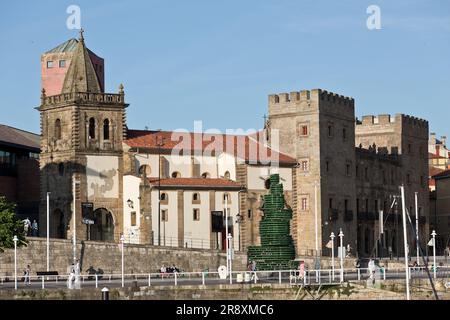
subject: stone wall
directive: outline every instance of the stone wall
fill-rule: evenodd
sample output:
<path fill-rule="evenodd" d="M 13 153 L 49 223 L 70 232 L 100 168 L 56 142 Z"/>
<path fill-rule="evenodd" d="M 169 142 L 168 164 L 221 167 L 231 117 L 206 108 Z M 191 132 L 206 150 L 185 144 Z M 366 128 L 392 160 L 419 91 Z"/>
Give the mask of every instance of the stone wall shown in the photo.
<path fill-rule="evenodd" d="M 125 263 L 125 273 L 142 273 L 157 272 L 162 265 L 174 265 L 186 271 L 200 271 L 206 269 L 216 272 L 219 265 L 226 265 L 226 258 L 225 253 L 214 250 L 206 250 L 152 246 L 148 245 L 125 245 L 124 259 Z M 121 273 L 121 253 L 117 243 L 107 243 L 86 241 L 77 243 L 77 255 L 80 259 L 83 274 L 89 268 L 106 273 Z M 27 247 L 18 248 L 18 273 L 21 275 L 27 264 L 31 264 L 32 275 L 35 275 L 36 271 L 46 271 L 46 239 L 31 238 Z M 67 268 L 72 263 L 73 255 L 73 249 L 71 240 L 51 239 L 50 246 L 50 269 L 55 270 L 62 274 L 67 274 Z M 8 249 L 0 254 L 0 277 L 14 275 L 14 250 Z M 239 253 L 235 253 L 233 264 L 233 269 L 246 270 L 246 255 Z"/>

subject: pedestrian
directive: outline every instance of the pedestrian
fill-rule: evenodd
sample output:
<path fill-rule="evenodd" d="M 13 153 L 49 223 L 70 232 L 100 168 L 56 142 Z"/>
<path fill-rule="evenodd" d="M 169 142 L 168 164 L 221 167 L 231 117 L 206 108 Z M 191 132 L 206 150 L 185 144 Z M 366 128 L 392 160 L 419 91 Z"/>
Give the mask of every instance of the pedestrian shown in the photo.
<path fill-rule="evenodd" d="M 80 289 L 81 287 L 80 274 L 81 272 L 80 267 L 80 263 L 78 259 L 77 259 L 75 264 L 74 271 L 74 285 L 75 289 Z"/>
<path fill-rule="evenodd" d="M 36 220 L 33 220 L 32 227 L 32 235 L 33 237 L 37 237 L 38 235 L 38 224 Z"/>
<path fill-rule="evenodd" d="M 24 226 L 24 232 L 25 236 L 29 236 L 30 235 L 31 227 L 31 222 L 28 217 L 27 218 L 23 220 Z"/>
<path fill-rule="evenodd" d="M 393 253 L 392 246 L 389 246 L 388 250 L 389 254 L 390 261 L 391 259 L 392 261 Z"/>
<path fill-rule="evenodd" d="M 73 283 L 75 279 L 75 266 L 73 262 L 72 264 L 69 268 L 69 275 L 67 284 L 68 288 L 69 289 L 73 289 Z"/>
<path fill-rule="evenodd" d="M 350 245 L 351 244 L 347 244 L 347 252 L 346 257 L 350 257 L 351 255 L 351 249 L 352 249 Z"/>
<path fill-rule="evenodd" d="M 30 265 L 27 265 L 26 269 L 24 271 L 24 284 L 29 286 L 30 285 L 31 285 L 30 277 L 31 273 L 31 269 Z"/>
<path fill-rule="evenodd" d="M 256 270 L 256 261 L 252 261 L 252 275 L 251 280 L 253 280 L 257 281 L 258 279 L 256 272 L 257 268 Z"/>

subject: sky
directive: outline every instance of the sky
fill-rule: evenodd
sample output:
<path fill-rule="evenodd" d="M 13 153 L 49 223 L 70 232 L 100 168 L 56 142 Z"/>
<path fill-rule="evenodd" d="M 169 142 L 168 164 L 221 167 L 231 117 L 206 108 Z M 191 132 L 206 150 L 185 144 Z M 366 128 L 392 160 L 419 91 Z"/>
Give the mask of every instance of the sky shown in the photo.
<path fill-rule="evenodd" d="M 399 0 L 281 1 L 245 0 L 211 1 L 207 0 L 115 1 L 108 0 L 34 1 L 15 0 L 2 2 L 0 16 L 0 86 L 2 93 L 0 123 L 39 133 L 39 112 L 34 109 L 40 103 L 40 55 L 72 37 L 78 37 L 78 30 L 68 30 L 66 23 L 69 15 L 66 11 L 71 4 L 81 8 L 81 21 L 87 46 L 105 60 L 106 92 L 117 93 L 120 82 L 124 84 L 128 104 L 127 119 L 129 128 L 174 130 L 181 128 L 192 131 L 196 120 L 203 121 L 203 129 L 258 129 L 262 127 L 269 94 L 319 88 L 354 98 L 357 118 L 367 114 L 403 113 L 426 119 L 430 122 L 430 132 L 436 132 L 438 136 L 450 134 L 448 127 L 450 100 L 450 0 Z M 369 17 L 367 9 L 371 4 L 380 7 L 381 29 L 368 30 L 366 22 Z"/>

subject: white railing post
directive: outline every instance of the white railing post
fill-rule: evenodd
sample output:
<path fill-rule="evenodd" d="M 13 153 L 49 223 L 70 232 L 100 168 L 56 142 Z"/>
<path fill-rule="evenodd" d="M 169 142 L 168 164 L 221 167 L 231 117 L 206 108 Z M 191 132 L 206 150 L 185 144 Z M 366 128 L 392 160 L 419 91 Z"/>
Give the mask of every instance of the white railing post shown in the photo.
<path fill-rule="evenodd" d="M 151 274 L 149 274 L 148 277 L 148 286 L 151 286 Z"/>
<path fill-rule="evenodd" d="M 177 274 L 175 271 L 174 276 L 175 286 L 177 286 Z"/>
<path fill-rule="evenodd" d="M 360 275 L 360 268 L 357 268 L 357 274 L 358 280 L 359 282 L 361 278 Z"/>
<path fill-rule="evenodd" d="M 280 270 L 279 272 L 279 284 L 283 283 L 282 282 L 282 274 Z"/>
<path fill-rule="evenodd" d="M 95 287 L 98 288 L 98 276 L 99 275 L 95 274 Z"/>
<path fill-rule="evenodd" d="M 45 289 L 45 281 L 44 276 L 41 277 L 42 281 L 42 289 Z"/>
<path fill-rule="evenodd" d="M 331 274 L 331 270 L 329 270 L 329 283 L 332 283 Z"/>
<path fill-rule="evenodd" d="M 55 282 L 58 283 L 58 275 L 56 275 L 55 278 Z"/>
<path fill-rule="evenodd" d="M 255 285 L 257 282 L 257 273 L 258 272 L 254 271 L 254 281 Z"/>
<path fill-rule="evenodd" d="M 383 267 L 383 279 L 385 282 L 386 278 L 386 269 L 387 268 Z"/>
<path fill-rule="evenodd" d="M 202 272 L 202 285 L 205 285 L 205 274 L 206 273 Z"/>

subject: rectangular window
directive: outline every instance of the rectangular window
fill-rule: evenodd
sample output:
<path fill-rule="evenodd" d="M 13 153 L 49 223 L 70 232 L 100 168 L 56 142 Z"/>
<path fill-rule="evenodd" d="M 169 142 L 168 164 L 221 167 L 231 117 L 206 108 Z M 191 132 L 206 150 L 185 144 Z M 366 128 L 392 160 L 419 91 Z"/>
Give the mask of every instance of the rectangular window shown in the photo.
<path fill-rule="evenodd" d="M 333 199 L 331 198 L 329 198 L 329 208 L 332 209 L 333 207 Z"/>
<path fill-rule="evenodd" d="M 329 161 L 326 161 L 326 172 L 329 172 L 330 168 Z"/>
<path fill-rule="evenodd" d="M 309 170 L 308 162 L 307 160 L 303 160 L 302 162 L 301 160 L 301 170 L 305 172 Z"/>
<path fill-rule="evenodd" d="M 131 226 L 136 226 L 136 212 L 134 211 L 132 212 L 131 213 Z"/>
<path fill-rule="evenodd" d="M 303 136 L 307 136 L 308 134 L 308 126 L 306 125 L 302 125 L 301 128 L 301 135 Z"/>
<path fill-rule="evenodd" d="M 168 210 L 162 210 L 161 213 L 161 221 L 167 222 L 168 220 Z"/>
<path fill-rule="evenodd" d="M 59 60 L 59 67 L 61 68 L 65 68 L 66 66 L 66 60 Z"/>
<path fill-rule="evenodd" d="M 346 175 L 349 176 L 351 175 L 350 168 L 351 167 L 350 164 L 346 164 Z"/>
<path fill-rule="evenodd" d="M 347 138 L 347 132 L 346 128 L 343 128 L 342 135 L 343 133 L 343 140 L 345 141 Z"/>
<path fill-rule="evenodd" d="M 199 221 L 200 219 L 200 209 L 193 209 L 193 220 L 195 221 Z"/>
<path fill-rule="evenodd" d="M 251 219 L 252 217 L 252 210 L 248 210 L 248 218 Z"/>
<path fill-rule="evenodd" d="M 47 68 L 53 68 L 53 61 L 47 61 Z"/>
<path fill-rule="evenodd" d="M 306 197 L 305 197 L 301 199 L 301 210 L 304 211 L 308 210 L 308 202 Z"/>

